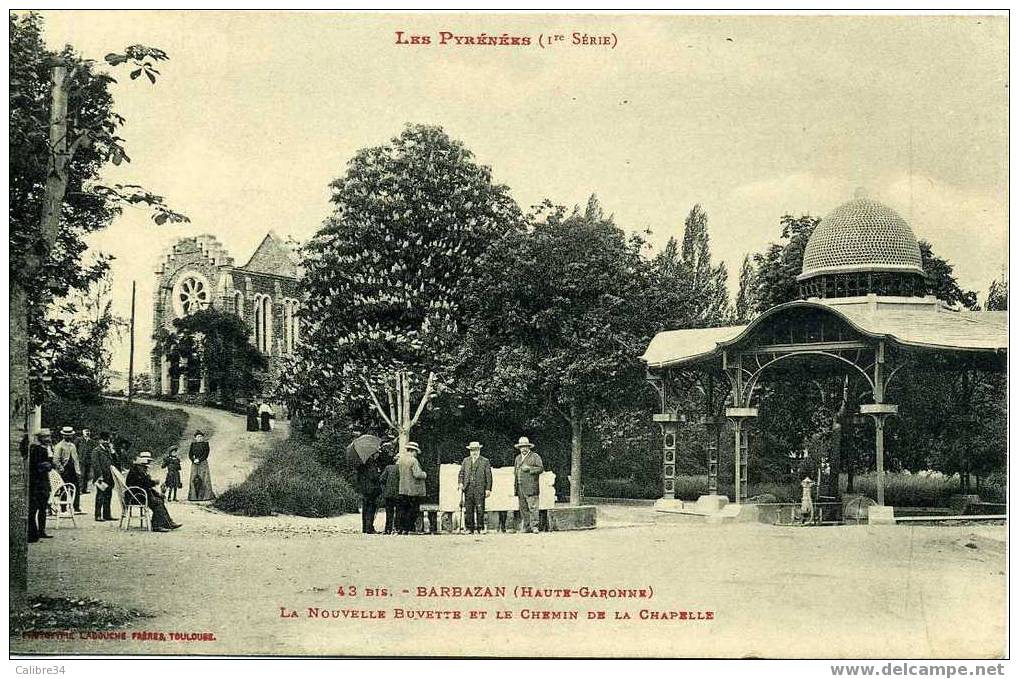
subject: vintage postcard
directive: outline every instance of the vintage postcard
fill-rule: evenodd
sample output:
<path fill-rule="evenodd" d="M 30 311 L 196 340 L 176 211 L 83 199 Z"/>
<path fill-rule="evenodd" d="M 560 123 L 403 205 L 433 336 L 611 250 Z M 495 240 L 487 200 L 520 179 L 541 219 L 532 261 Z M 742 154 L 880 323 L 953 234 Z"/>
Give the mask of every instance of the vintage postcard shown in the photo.
<path fill-rule="evenodd" d="M 1007 657 L 1008 14 L 772 14 L 31 10 L 9 11 L 10 481 L 10 653 L 17 656 L 558 657 L 987 660 Z"/>

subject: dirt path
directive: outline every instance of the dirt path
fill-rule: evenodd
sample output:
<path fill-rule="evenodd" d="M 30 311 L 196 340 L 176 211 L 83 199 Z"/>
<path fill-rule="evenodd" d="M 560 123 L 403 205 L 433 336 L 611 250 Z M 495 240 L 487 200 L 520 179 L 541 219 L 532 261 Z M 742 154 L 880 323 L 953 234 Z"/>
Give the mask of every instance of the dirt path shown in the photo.
<path fill-rule="evenodd" d="M 195 431 L 200 429 L 205 433 L 211 449 L 209 461 L 214 491 L 219 494 L 231 486 L 241 483 L 255 467 L 260 456 L 275 442 L 286 438 L 289 431 L 289 422 L 275 421 L 273 432 L 246 432 L 246 420 L 244 416 L 212 408 L 150 400 L 139 400 L 138 402 L 157 407 L 180 409 L 188 413 L 189 419 L 179 445 L 179 452 L 182 462 L 182 481 L 184 485 L 181 494 L 186 498 L 191 466 L 187 453 Z"/>
<path fill-rule="evenodd" d="M 75 529 L 57 528 L 56 538 L 29 547 L 30 593 L 95 598 L 151 613 L 127 632 L 210 634 L 215 641 L 11 639 L 11 653 L 330 655 L 563 655 L 693 657 L 997 657 L 1004 653 L 1006 634 L 1005 526 L 872 526 L 817 528 L 775 527 L 757 524 L 715 525 L 654 513 L 650 508 L 601 507 L 598 530 L 571 533 L 411 536 L 361 535 L 358 515 L 319 519 L 286 516 L 240 517 L 220 513 L 201 503 L 171 503 L 170 513 L 186 526 L 167 534 L 117 530 L 117 524 L 91 521 L 91 494 L 84 497 L 88 513 Z M 244 479 L 262 449 L 287 433 L 283 427 L 269 435 L 245 432 L 245 418 L 205 408 L 185 407 L 190 417 L 186 438 L 199 426 L 212 434 L 211 474 L 217 492 Z M 651 598 L 520 598 L 515 587 L 654 589 Z M 505 595 L 478 599 L 431 592 L 438 586 L 506 587 Z M 711 611 L 711 621 L 641 619 L 648 612 Z M 574 611 L 577 620 L 540 618 Z M 397 611 L 413 611 L 424 618 L 397 617 Z M 471 610 L 486 611 L 485 619 L 469 619 Z M 311 609 L 323 609 L 336 617 L 315 617 Z M 457 610 L 462 619 L 434 619 Z M 587 617 L 601 609 L 604 619 Z M 284 608 L 298 617 L 281 617 Z"/>
<path fill-rule="evenodd" d="M 1005 527 L 937 527 L 873 526 L 816 528 L 636 522 L 584 532 L 533 535 L 491 534 L 484 536 L 370 536 L 357 533 L 357 516 L 320 520 L 289 517 L 232 517 L 199 509 L 182 530 L 171 533 L 118 532 L 106 523 L 59 531 L 57 538 L 29 550 L 32 594 L 90 596 L 153 613 L 130 631 L 212 633 L 216 641 L 179 643 L 164 641 L 11 640 L 12 652 L 170 654 L 564 655 L 692 657 L 998 657 L 1004 652 L 1006 636 Z M 653 588 L 648 599 L 522 598 L 514 596 L 516 586 L 559 588 Z M 477 586 L 506 587 L 505 596 L 473 598 L 419 592 L 418 587 Z M 641 611 L 712 611 L 711 621 L 641 619 Z M 461 620 L 396 618 L 398 609 L 428 616 L 461 611 Z M 546 612 L 577 611 L 577 620 L 534 619 Z M 486 610 L 485 620 L 468 619 L 470 610 Z M 606 611 L 605 619 L 587 619 L 590 610 Z M 282 608 L 298 612 L 298 618 L 281 618 Z M 338 617 L 313 617 L 315 607 Z"/>

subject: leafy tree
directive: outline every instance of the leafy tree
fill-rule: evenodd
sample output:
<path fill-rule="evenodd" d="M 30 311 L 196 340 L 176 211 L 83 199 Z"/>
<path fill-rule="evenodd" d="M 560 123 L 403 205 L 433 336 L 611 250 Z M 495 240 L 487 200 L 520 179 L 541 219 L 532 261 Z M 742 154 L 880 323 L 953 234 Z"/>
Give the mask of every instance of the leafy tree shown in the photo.
<path fill-rule="evenodd" d="M 756 303 L 755 297 L 756 285 L 755 272 L 749 255 L 745 255 L 740 269 L 738 294 L 736 299 L 734 319 L 736 323 L 746 323 L 752 318 Z"/>
<path fill-rule="evenodd" d="M 263 354 L 256 349 L 249 340 L 249 330 L 245 322 L 234 314 L 216 309 L 203 309 L 173 321 L 174 331 L 160 329 L 155 335 L 154 355 L 166 355 L 176 367 L 171 373 L 172 380 L 186 370 L 189 377 L 200 378 L 202 368 L 206 371 L 209 393 L 218 393 L 224 403 L 233 403 L 237 397 L 254 395 L 261 390 L 260 374 L 267 369 L 267 362 Z"/>
<path fill-rule="evenodd" d="M 452 387 L 448 375 L 452 352 L 464 330 L 463 298 L 488 242 L 518 227 L 521 217 L 505 186 L 494 184 L 488 167 L 478 164 L 463 143 L 452 139 L 438 126 L 410 125 L 389 143 L 360 150 L 348 164 L 346 175 L 332 182 L 334 212 L 304 250 L 306 304 L 299 361 L 288 390 L 307 408 L 321 412 L 339 412 L 357 401 L 365 412 L 374 407 L 377 415 L 400 433 L 401 445 L 406 443 L 411 423 L 419 417 L 429 398 Z M 412 390 L 425 395 L 415 407 L 411 400 Z"/>
<path fill-rule="evenodd" d="M 492 411 L 517 413 L 519 417 L 557 418 L 569 426 L 571 438 L 571 504 L 581 502 L 581 460 L 585 427 L 599 411 L 628 402 L 634 393 L 643 392 L 643 368 L 638 357 L 655 329 L 653 316 L 647 312 L 648 264 L 640 255 L 644 242 L 637 236 L 628 237 L 604 213 L 593 195 L 585 210 L 569 212 L 546 201 L 530 217 L 528 230 L 512 230 L 494 243 L 484 255 L 467 296 L 471 323 L 461 360 L 474 402 Z"/>
<path fill-rule="evenodd" d="M 953 266 L 946 260 L 936 255 L 933 251 L 931 244 L 925 240 L 920 240 L 919 244 L 922 266 L 927 278 L 928 289 L 932 295 L 950 305 L 957 305 L 971 310 L 977 308 L 977 294 L 973 291 L 966 291 L 961 288 L 955 278 Z"/>
<path fill-rule="evenodd" d="M 690 278 L 691 291 L 691 301 L 694 306 L 694 324 L 686 327 L 705 327 L 722 324 L 732 314 L 727 289 L 727 273 L 724 263 L 716 266 L 712 264 L 708 230 L 708 217 L 700 205 L 696 204 L 691 210 L 685 220 L 683 242 L 681 254 L 682 261 Z"/>
<path fill-rule="evenodd" d="M 93 63 L 76 55 L 69 46 L 59 53 L 47 51 L 41 35 L 42 22 L 37 14 L 9 14 L 10 55 L 9 198 L 11 382 L 10 395 L 10 562 L 12 599 L 18 599 L 27 587 L 27 550 L 25 531 L 27 516 L 27 481 L 21 443 L 26 436 L 32 403 L 38 403 L 42 396 L 37 373 L 34 385 L 30 383 L 30 363 L 38 358 L 48 328 L 45 319 L 53 300 L 84 289 L 101 277 L 108 263 L 100 256 L 91 265 L 82 265 L 83 235 L 108 225 L 121 204 L 149 204 L 157 223 L 187 219 L 166 206 L 162 198 L 134 185 L 103 186 L 95 182 L 100 168 L 107 162 L 118 164 L 129 160 L 117 132 L 124 119 L 113 111 L 108 86 L 113 77 L 96 71 Z M 129 64 L 153 83 L 157 74 L 154 63 L 169 58 L 161 50 L 133 44 L 121 53 L 107 54 L 106 60 L 110 65 Z M 52 370 L 58 355 L 50 353 L 48 370 Z"/>
<path fill-rule="evenodd" d="M 780 220 L 781 228 L 781 242 L 770 244 L 763 253 L 754 253 L 753 258 L 753 278 L 755 282 L 752 297 L 754 301 L 754 313 L 759 314 L 779 304 L 800 298 L 796 278 L 802 271 L 804 249 L 820 218 L 804 215 L 797 218 L 786 214 Z"/>
<path fill-rule="evenodd" d="M 1007 311 L 1008 307 L 1008 282 L 1003 278 L 992 281 L 989 287 L 986 300 L 986 307 L 988 311 Z"/>

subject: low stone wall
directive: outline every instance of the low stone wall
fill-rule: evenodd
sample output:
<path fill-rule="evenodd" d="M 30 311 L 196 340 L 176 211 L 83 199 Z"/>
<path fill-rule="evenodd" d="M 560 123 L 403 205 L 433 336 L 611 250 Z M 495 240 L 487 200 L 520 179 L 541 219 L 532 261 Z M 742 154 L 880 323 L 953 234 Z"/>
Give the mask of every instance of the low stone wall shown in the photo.
<path fill-rule="evenodd" d="M 571 506 L 567 505 L 558 505 L 550 509 L 539 511 L 539 528 L 542 532 L 553 531 L 589 530 L 596 528 L 597 508 L 592 505 Z M 453 512 L 438 512 L 435 505 L 423 505 L 422 510 L 422 529 L 431 532 L 451 532 L 459 520 Z M 508 532 L 516 532 L 520 524 L 519 513 L 514 511 L 500 512 L 486 512 L 485 523 L 489 533 L 504 530 Z"/>

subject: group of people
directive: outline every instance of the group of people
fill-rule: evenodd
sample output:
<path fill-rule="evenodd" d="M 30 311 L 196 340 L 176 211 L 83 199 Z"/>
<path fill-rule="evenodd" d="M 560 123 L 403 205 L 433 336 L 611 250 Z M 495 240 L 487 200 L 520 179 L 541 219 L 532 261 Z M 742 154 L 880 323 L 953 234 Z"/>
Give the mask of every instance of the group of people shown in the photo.
<path fill-rule="evenodd" d="M 143 451 L 134 456 L 129 455 L 131 443 L 103 430 L 96 439 L 86 427 L 79 436 L 73 426 L 63 426 L 60 430 L 60 440 L 54 444 L 51 429 L 43 428 L 36 432 L 36 443 L 28 444 L 27 436 L 21 452 L 27 458 L 29 482 L 28 542 L 54 537 L 46 532 L 46 522 L 54 492 L 62 493 L 66 483 L 74 487 L 73 498 L 69 492 L 59 498 L 71 503 L 74 514 L 83 514 L 80 503 L 82 495 L 90 494 L 90 485 L 95 489 L 94 518 L 96 522 L 113 521 L 111 506 L 115 484 L 114 469 L 127 477 L 123 480 L 127 487 L 144 489 L 144 496 L 136 491 L 125 493 L 124 501 L 133 504 L 146 503 L 151 512 L 151 527 L 154 532 L 167 532 L 182 527 L 170 517 L 165 502 L 177 500 L 177 492 L 181 487 L 181 463 L 176 445 L 167 450 L 161 465 L 166 471 L 162 484 L 153 477 L 150 468 L 154 461 L 151 452 Z M 192 502 L 215 499 L 208 464 L 210 449 L 201 430 L 195 432 L 189 451 L 191 474 L 188 499 Z"/>
<path fill-rule="evenodd" d="M 375 518 L 381 501 L 385 509 L 385 534 L 407 535 L 415 532 L 422 502 L 426 495 L 426 474 L 418 460 L 420 446 L 414 442 L 407 442 L 404 453 L 393 456 L 388 450 L 392 445 L 384 445 L 379 454 L 357 468 L 357 484 L 362 497 L 362 531 L 367 534 L 375 534 Z M 482 444 L 473 440 L 467 447 L 467 454 L 461 462 L 458 478 L 464 517 L 464 529 L 470 534 L 487 532 L 485 503 L 492 493 L 492 466 L 490 460 L 481 454 Z M 527 437 L 521 437 L 514 447 L 517 451 L 514 461 L 514 492 L 518 499 L 521 533 L 539 533 L 539 477 L 544 471 L 543 461 Z"/>
<path fill-rule="evenodd" d="M 275 416 L 272 406 L 265 402 L 258 403 L 252 401 L 247 405 L 246 416 L 246 424 L 247 431 L 272 431 L 272 422 Z"/>

